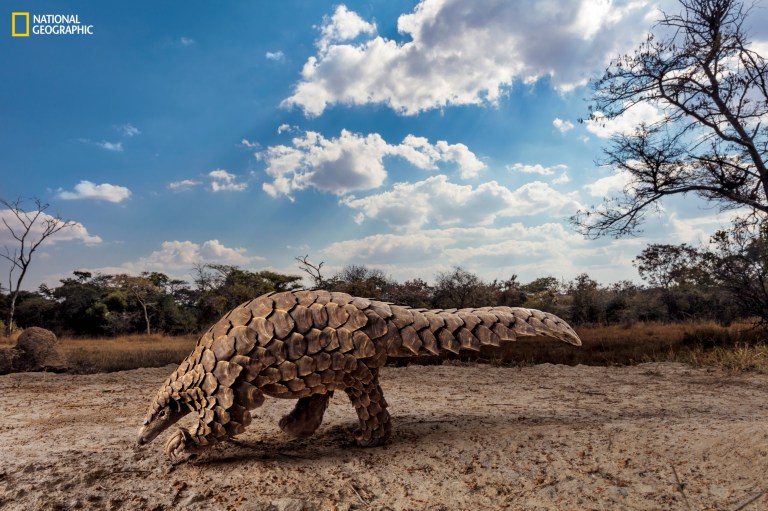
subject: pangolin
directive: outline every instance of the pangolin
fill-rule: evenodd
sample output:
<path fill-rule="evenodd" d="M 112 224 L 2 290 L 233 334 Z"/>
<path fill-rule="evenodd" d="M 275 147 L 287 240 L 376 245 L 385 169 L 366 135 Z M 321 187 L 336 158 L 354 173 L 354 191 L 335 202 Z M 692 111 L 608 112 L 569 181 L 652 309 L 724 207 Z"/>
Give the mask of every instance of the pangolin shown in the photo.
<path fill-rule="evenodd" d="M 264 403 L 264 396 L 298 399 L 295 408 L 278 422 L 283 431 L 294 437 L 309 437 L 319 426 L 334 390 L 344 390 L 357 411 L 360 425 L 354 437 L 358 446 L 376 446 L 386 442 L 391 432 L 390 418 L 378 378 L 379 370 L 389 357 L 411 357 L 479 349 L 484 345 L 498 346 L 503 341 L 512 341 L 521 336 L 545 335 L 576 345 L 581 345 L 580 339 L 567 323 L 551 314 L 531 309 L 506 307 L 436 310 L 417 309 L 356 297 L 343 293 L 318 290 L 302 290 L 267 294 L 237 306 L 202 335 L 195 348 L 162 385 L 150 405 L 138 438 L 140 446 L 150 442 L 185 415 L 195 412 L 199 420 L 191 430 L 179 429 L 167 441 L 165 451 L 172 459 L 188 453 L 197 453 L 216 443 L 225 441 L 243 432 L 252 420 L 250 411 Z"/>

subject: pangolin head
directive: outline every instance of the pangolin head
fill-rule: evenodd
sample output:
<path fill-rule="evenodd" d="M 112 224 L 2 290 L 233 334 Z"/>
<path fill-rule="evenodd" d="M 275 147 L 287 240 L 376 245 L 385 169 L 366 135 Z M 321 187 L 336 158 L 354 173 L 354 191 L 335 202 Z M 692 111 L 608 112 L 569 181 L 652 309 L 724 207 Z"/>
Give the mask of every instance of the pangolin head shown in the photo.
<path fill-rule="evenodd" d="M 160 389 L 156 397 L 149 407 L 138 436 L 137 443 L 140 445 L 148 444 L 164 431 L 190 412 L 187 406 L 180 401 L 178 392 L 171 387 L 170 377 Z"/>

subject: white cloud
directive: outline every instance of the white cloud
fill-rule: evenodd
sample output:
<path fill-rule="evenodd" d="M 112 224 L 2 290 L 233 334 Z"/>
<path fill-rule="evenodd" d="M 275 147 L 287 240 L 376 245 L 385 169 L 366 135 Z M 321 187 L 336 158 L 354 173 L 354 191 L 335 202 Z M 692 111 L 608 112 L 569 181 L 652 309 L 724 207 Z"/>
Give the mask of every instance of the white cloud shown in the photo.
<path fill-rule="evenodd" d="M 248 140 L 244 137 L 241 141 L 241 145 L 249 149 L 255 149 L 261 146 L 258 142 L 252 142 Z"/>
<path fill-rule="evenodd" d="M 349 197 L 340 202 L 370 218 L 381 220 L 391 227 L 399 229 L 417 229 L 431 223 L 439 225 L 490 225 L 499 217 L 525 216 L 546 213 L 556 216 L 573 213 L 581 207 L 573 194 L 563 194 L 540 182 L 528 183 L 513 191 L 493 181 L 474 186 L 450 183 L 445 175 L 438 175 L 416 183 L 398 183 L 389 191 L 361 198 Z M 356 220 L 362 223 L 363 217 L 357 216 Z"/>
<path fill-rule="evenodd" d="M 340 137 L 328 139 L 318 133 L 309 131 L 293 139 L 291 146 L 282 145 L 271 146 L 256 156 L 266 162 L 266 173 L 274 180 L 263 184 L 263 190 L 273 197 L 281 195 L 291 196 L 291 192 L 309 187 L 341 195 L 358 190 L 369 190 L 381 187 L 388 175 L 383 161 L 385 156 L 400 156 L 419 169 L 434 170 L 438 168 L 438 163 L 456 163 L 462 178 L 476 177 L 480 170 L 487 166 L 463 144 L 449 144 L 445 141 L 439 141 L 433 145 L 425 138 L 409 135 L 398 145 L 389 144 L 377 133 L 364 135 L 342 130 Z"/>
<path fill-rule="evenodd" d="M 750 43 L 749 49 L 757 53 L 764 58 L 768 58 L 768 40 L 755 40 Z"/>
<path fill-rule="evenodd" d="M 246 248 L 232 248 L 224 246 L 219 240 L 213 239 L 199 244 L 188 240 L 182 241 L 177 240 L 165 241 L 161 244 L 161 248 L 144 257 L 140 257 L 138 260 L 124 263 L 118 267 L 104 268 L 99 270 L 111 273 L 124 272 L 139 273 L 145 271 L 159 271 L 171 274 L 187 273 L 197 262 L 245 266 L 265 259 L 258 256 L 248 256 Z"/>
<path fill-rule="evenodd" d="M 323 250 L 324 254 L 343 262 L 353 261 L 365 264 L 396 264 L 400 262 L 410 262 L 423 260 L 427 258 L 432 259 L 439 256 L 446 246 L 454 242 L 449 236 L 427 235 L 420 233 L 399 235 L 391 234 L 378 234 L 355 240 L 350 240 L 333 243 Z"/>
<path fill-rule="evenodd" d="M 401 114 L 413 115 L 425 110 L 453 105 L 495 104 L 516 79 L 529 83 L 546 76 L 559 91 L 568 91 L 585 84 L 594 70 L 603 68 L 610 58 L 633 47 L 642 39 L 647 24 L 642 20 L 653 7 L 649 0 L 630 1 L 584 0 L 563 3 L 555 0 L 524 1 L 490 0 L 483 2 L 472 0 L 423 0 L 408 14 L 400 15 L 397 29 L 403 37 L 400 42 L 375 34 L 375 27 L 341 5 L 332 18 L 324 20 L 317 54 L 306 61 L 293 94 L 282 103 L 287 107 L 300 107 L 307 116 L 319 116 L 329 105 L 385 104 Z M 370 34 L 362 43 L 346 42 L 362 34 Z"/>
<path fill-rule="evenodd" d="M 194 180 L 187 179 L 184 180 L 172 182 L 168 184 L 168 188 L 175 191 L 180 191 L 189 190 L 194 187 L 202 184 L 202 182 Z"/>
<path fill-rule="evenodd" d="M 615 134 L 622 133 L 630 133 L 641 124 L 650 125 L 663 119 L 663 113 L 656 107 L 648 103 L 638 103 L 630 108 L 621 115 L 613 119 L 606 119 L 604 115 L 600 112 L 596 112 L 593 119 L 586 120 L 585 123 L 588 131 L 594 134 L 600 138 L 609 138 Z"/>
<path fill-rule="evenodd" d="M 592 183 L 584 185 L 584 188 L 587 189 L 591 196 L 596 197 L 608 197 L 624 190 L 632 181 L 632 176 L 629 172 L 621 171 L 599 179 Z"/>
<path fill-rule="evenodd" d="M 104 183 L 98 185 L 84 179 L 74 187 L 74 191 L 66 191 L 60 190 L 56 197 L 65 200 L 75 200 L 84 199 L 101 200 L 116 203 L 122 202 L 131 196 L 131 191 L 125 187 Z"/>
<path fill-rule="evenodd" d="M 292 133 L 298 131 L 298 127 L 297 126 L 293 126 L 286 123 L 279 125 L 277 129 L 277 134 L 281 134 L 285 132 L 290 133 Z"/>
<path fill-rule="evenodd" d="M 697 245 L 707 243 L 714 232 L 720 229 L 727 228 L 733 225 L 734 220 L 739 217 L 743 218 L 749 215 L 748 209 L 738 209 L 736 210 L 719 212 L 712 214 L 700 216 L 683 218 L 679 212 L 675 211 L 670 212 L 668 216 L 665 220 L 664 230 L 668 239 L 663 241 L 673 244 L 686 243 Z"/>
<path fill-rule="evenodd" d="M 565 184 L 570 182 L 571 180 L 569 176 L 565 170 L 564 170 L 561 175 L 551 181 L 554 184 Z"/>
<path fill-rule="evenodd" d="M 321 37 L 317 44 L 322 51 L 326 50 L 330 44 L 338 42 L 350 41 L 356 38 L 361 34 L 375 34 L 376 30 L 376 23 L 369 23 L 364 20 L 356 13 L 348 10 L 345 5 L 339 5 L 331 18 L 325 17 L 324 22 L 321 28 Z"/>
<path fill-rule="evenodd" d="M 113 142 L 104 141 L 100 142 L 94 142 L 95 145 L 109 151 L 118 152 L 123 152 L 122 142 Z"/>
<path fill-rule="evenodd" d="M 208 176 L 211 177 L 211 190 L 215 192 L 224 191 L 243 191 L 247 189 L 248 183 L 236 182 L 237 176 L 222 169 L 217 169 L 209 172 Z"/>
<path fill-rule="evenodd" d="M 74 222 L 71 226 L 61 230 L 48 238 L 41 246 L 63 241 L 80 241 L 88 245 L 100 244 L 102 240 L 99 236 L 91 235 L 82 223 L 78 222 Z M 0 209 L 0 244 L 8 246 L 10 248 L 17 246 L 18 242 L 14 239 L 9 231 L 5 226 L 4 222 L 18 233 L 23 233 L 24 227 L 18 219 L 10 209 Z M 54 220 L 54 216 L 42 212 L 30 230 L 28 240 L 33 238 L 38 240 L 43 232 L 45 222 Z M 29 215 L 34 215 L 36 211 L 30 211 L 25 213 Z"/>
<path fill-rule="evenodd" d="M 141 134 L 141 131 L 130 123 L 120 125 L 117 129 L 126 137 L 133 137 Z"/>
<path fill-rule="evenodd" d="M 528 164 L 516 163 L 511 165 L 507 165 L 507 170 L 514 172 L 520 172 L 530 174 L 537 174 L 545 176 L 553 175 L 557 172 L 566 170 L 567 166 L 563 164 L 555 165 L 551 167 L 545 167 L 540 164 L 534 164 L 532 165 Z"/>
<path fill-rule="evenodd" d="M 636 277 L 631 268 L 631 260 L 642 248 L 639 240 L 589 240 L 560 224 L 550 222 L 530 226 L 514 223 L 501 227 L 455 227 L 421 230 L 398 234 L 381 234 L 331 243 L 321 253 L 329 268 L 339 268 L 346 264 L 366 264 L 384 270 L 394 278 L 400 280 L 417 277 L 432 281 L 437 272 L 449 270 L 452 265 L 460 265 L 488 280 L 508 277 L 513 274 L 519 275 L 522 282 L 529 282 L 535 278 L 547 276 L 570 279 L 586 271 L 592 277 L 604 283 Z"/>
<path fill-rule="evenodd" d="M 269 60 L 277 62 L 281 62 L 285 60 L 285 56 L 284 52 L 280 51 L 272 52 L 269 51 L 265 53 L 265 57 Z"/>
<path fill-rule="evenodd" d="M 183 46 L 187 47 L 192 45 L 196 43 L 195 42 L 192 38 L 185 37 L 183 36 L 179 38 L 179 43 Z"/>
<path fill-rule="evenodd" d="M 248 251 L 243 248 L 230 248 L 226 247 L 218 240 L 209 240 L 203 243 L 199 250 L 200 255 L 203 260 L 221 262 L 225 261 L 229 264 L 246 264 L 252 261 L 253 257 L 248 257 L 244 254 Z"/>
<path fill-rule="evenodd" d="M 550 264 L 554 260 L 567 260 L 570 250 L 582 249 L 588 246 L 582 237 L 555 223 L 546 223 L 528 228 L 517 222 L 504 227 L 459 227 L 420 230 L 401 234 L 380 234 L 332 243 L 322 251 L 323 255 L 331 258 L 335 264 L 358 263 L 390 266 L 396 268 L 402 265 L 423 263 L 434 268 L 438 265 L 464 265 L 472 261 L 491 262 L 497 266 L 501 263 L 506 266 L 513 257 L 517 261 L 533 261 L 546 267 L 547 263 L 551 265 L 549 273 L 564 271 L 565 267 Z M 432 276 L 421 271 L 423 278 Z"/>
<path fill-rule="evenodd" d="M 574 128 L 574 124 L 567 120 L 563 120 L 559 118 L 555 118 L 552 123 L 555 128 L 562 134 L 564 134 Z"/>

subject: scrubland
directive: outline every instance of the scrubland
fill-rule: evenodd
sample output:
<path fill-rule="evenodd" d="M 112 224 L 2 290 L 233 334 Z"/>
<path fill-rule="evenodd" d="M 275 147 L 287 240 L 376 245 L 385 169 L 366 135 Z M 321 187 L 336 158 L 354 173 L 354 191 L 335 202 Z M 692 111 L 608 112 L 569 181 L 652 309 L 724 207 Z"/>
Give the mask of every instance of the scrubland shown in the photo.
<path fill-rule="evenodd" d="M 584 343 L 580 349 L 545 338 L 522 338 L 498 348 L 484 348 L 480 354 L 469 353 L 450 357 L 451 360 L 468 362 L 481 361 L 496 365 L 525 366 L 546 363 L 572 365 L 595 365 L 622 366 L 653 362 L 681 362 L 697 367 L 707 366 L 733 370 L 753 370 L 768 373 L 768 334 L 742 323 L 726 327 L 706 322 L 666 324 L 656 323 L 575 328 Z M 61 346 L 76 373 L 110 372 L 148 367 L 157 367 L 181 361 L 192 349 L 196 342 L 197 336 L 133 335 L 111 338 L 61 338 Z M 399 364 L 434 364 L 442 362 L 437 358 L 427 358 L 422 360 L 408 359 L 393 361 Z M 0 339 L 0 347 L 13 345 L 14 340 Z"/>

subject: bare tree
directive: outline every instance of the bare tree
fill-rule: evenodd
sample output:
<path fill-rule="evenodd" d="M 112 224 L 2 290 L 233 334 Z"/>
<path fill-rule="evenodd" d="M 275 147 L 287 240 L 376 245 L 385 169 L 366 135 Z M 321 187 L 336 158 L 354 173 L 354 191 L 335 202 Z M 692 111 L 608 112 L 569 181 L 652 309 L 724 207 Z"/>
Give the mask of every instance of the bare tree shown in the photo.
<path fill-rule="evenodd" d="M 643 103 L 659 108 L 662 114 L 659 121 L 638 126 L 632 133 L 621 133 L 614 136 L 601 163 L 627 175 L 629 182 L 620 197 L 607 199 L 601 206 L 577 213 L 571 220 L 583 234 L 595 237 L 608 234 L 620 236 L 637 232 L 646 210 L 658 207 L 663 197 L 692 193 L 724 209 L 747 208 L 757 219 L 768 212 L 768 171 L 766 160 L 768 149 L 768 62 L 752 49 L 744 25 L 750 9 L 737 0 L 680 0 L 682 11 L 678 14 L 664 14 L 657 26 L 660 38 L 651 34 L 635 52 L 615 59 L 602 77 L 593 84 L 595 91 L 590 121 L 599 123 L 618 117 L 634 106 Z"/>
<path fill-rule="evenodd" d="M 325 280 L 321 273 L 324 262 L 321 262 L 316 265 L 310 262 L 307 255 L 303 256 L 304 257 L 298 256 L 294 259 L 299 263 L 299 267 L 303 272 L 307 273 L 312 280 L 314 288 L 325 288 L 330 282 Z"/>
<path fill-rule="evenodd" d="M 23 207 L 23 200 L 19 198 L 14 201 L 0 199 L 0 204 L 6 208 L 2 213 L 2 221 L 13 240 L 4 245 L 4 252 L 0 254 L 5 259 L 11 264 L 8 274 L 8 287 L 10 294 L 10 304 L 5 333 L 7 337 L 11 335 L 16 303 L 24 279 L 31 263 L 34 253 L 45 240 L 63 229 L 74 226 L 75 222 L 62 220 L 60 216 L 50 216 L 44 212 L 50 205 L 37 199 L 32 200 L 35 207 L 29 211 L 25 211 Z"/>

